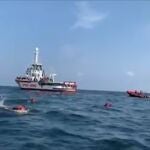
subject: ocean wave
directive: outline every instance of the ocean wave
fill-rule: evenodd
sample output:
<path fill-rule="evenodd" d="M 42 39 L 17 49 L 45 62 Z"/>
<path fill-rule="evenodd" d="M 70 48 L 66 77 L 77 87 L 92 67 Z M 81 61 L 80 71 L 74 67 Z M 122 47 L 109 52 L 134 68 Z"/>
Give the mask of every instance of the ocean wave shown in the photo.
<path fill-rule="evenodd" d="M 104 139 L 98 140 L 93 143 L 93 146 L 91 146 L 91 149 L 95 149 L 108 150 L 149 150 L 150 148 L 150 147 L 147 146 L 136 140 L 130 139 L 124 139 L 116 138 L 112 138 L 110 139 Z"/>

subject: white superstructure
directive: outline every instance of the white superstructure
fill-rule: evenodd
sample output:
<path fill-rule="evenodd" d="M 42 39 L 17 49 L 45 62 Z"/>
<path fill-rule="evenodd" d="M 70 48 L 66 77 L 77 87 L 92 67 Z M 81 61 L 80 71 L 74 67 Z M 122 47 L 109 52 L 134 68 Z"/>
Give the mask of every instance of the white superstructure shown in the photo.
<path fill-rule="evenodd" d="M 27 68 L 26 72 L 26 76 L 30 78 L 32 78 L 30 79 L 37 81 L 35 80 L 40 81 L 40 79 L 42 79 L 45 75 L 44 76 L 44 71 L 42 67 L 42 64 L 39 63 L 38 60 L 39 49 L 37 48 L 36 47 L 35 52 L 34 63 L 30 66 L 32 67 Z"/>

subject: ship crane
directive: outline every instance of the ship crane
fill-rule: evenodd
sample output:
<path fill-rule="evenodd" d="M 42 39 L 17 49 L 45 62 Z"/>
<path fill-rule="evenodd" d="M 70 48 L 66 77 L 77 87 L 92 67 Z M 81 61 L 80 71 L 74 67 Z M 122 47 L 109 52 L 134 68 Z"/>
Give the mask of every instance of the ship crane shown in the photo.
<path fill-rule="evenodd" d="M 50 74 L 50 78 L 52 81 L 53 83 L 54 81 L 54 77 L 55 79 L 56 74 L 52 73 L 54 74 Z"/>

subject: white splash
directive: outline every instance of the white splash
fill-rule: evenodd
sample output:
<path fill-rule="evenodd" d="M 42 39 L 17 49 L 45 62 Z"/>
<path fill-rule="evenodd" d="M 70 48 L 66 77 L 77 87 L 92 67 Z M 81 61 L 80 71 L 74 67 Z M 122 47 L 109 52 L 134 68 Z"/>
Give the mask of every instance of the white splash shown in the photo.
<path fill-rule="evenodd" d="M 0 96 L 0 107 L 4 107 L 5 105 L 4 104 L 5 98 L 2 96 Z"/>

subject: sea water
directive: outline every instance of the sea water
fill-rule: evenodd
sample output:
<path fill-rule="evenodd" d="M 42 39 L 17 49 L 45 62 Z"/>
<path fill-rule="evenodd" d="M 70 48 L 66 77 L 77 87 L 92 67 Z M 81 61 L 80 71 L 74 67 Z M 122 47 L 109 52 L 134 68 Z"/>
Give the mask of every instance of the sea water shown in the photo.
<path fill-rule="evenodd" d="M 3 106 L 13 106 L 21 104 L 26 106 L 30 109 L 29 113 L 24 115 L 11 112 L 0 107 L 0 150 L 150 150 L 150 103 L 149 99 L 131 98 L 124 92 L 95 91 L 80 90 L 75 94 L 57 93 L 34 91 L 23 91 L 16 87 L 0 87 L 0 95 L 6 98 L 0 104 Z M 105 103 L 111 103 L 111 108 L 104 107 Z M 34 98 L 35 102 L 30 100 Z"/>

